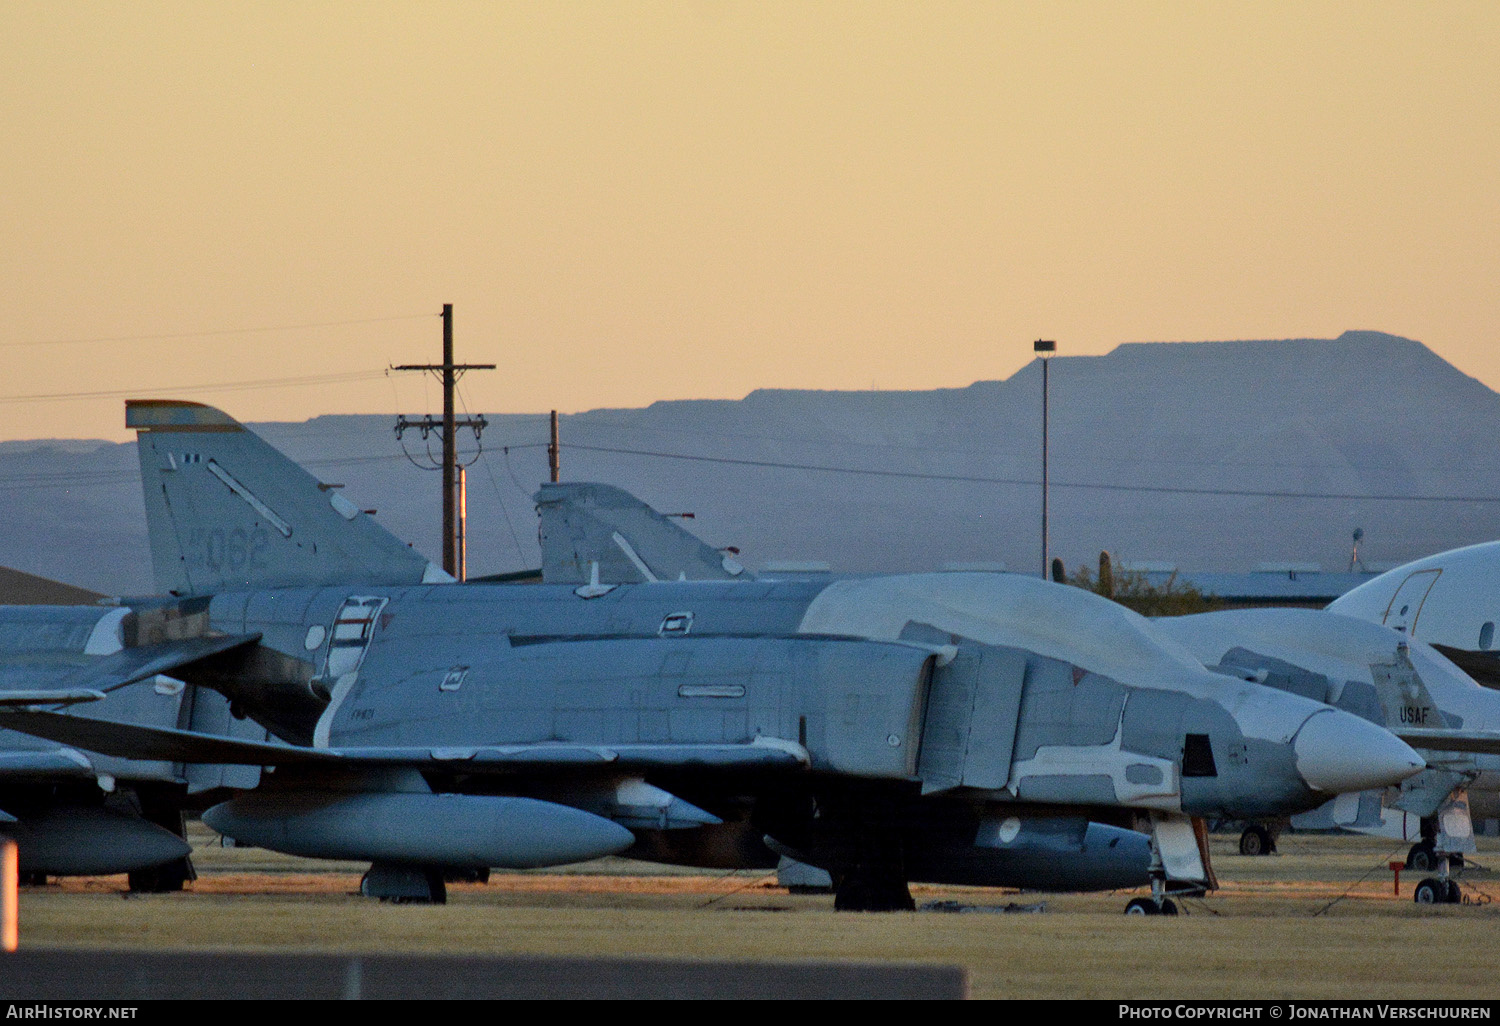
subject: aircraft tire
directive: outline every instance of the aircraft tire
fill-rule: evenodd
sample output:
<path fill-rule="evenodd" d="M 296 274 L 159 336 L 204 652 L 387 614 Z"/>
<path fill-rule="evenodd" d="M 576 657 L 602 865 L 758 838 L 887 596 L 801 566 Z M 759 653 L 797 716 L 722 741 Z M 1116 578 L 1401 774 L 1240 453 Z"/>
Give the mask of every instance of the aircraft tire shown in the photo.
<path fill-rule="evenodd" d="M 1445 903 L 1461 904 L 1463 900 L 1463 896 L 1458 884 L 1455 880 L 1449 879 L 1447 882 Z"/>
<path fill-rule="evenodd" d="M 1269 855 L 1275 848 L 1269 832 L 1265 828 L 1258 825 L 1252 825 L 1243 830 L 1239 843 L 1239 851 L 1242 856 L 1262 856 Z"/>
<path fill-rule="evenodd" d="M 841 881 L 835 893 L 835 911 L 873 912 L 914 911 L 915 905 L 906 880 L 876 874 L 851 873 Z"/>
<path fill-rule="evenodd" d="M 1434 848 L 1427 843 L 1423 842 L 1412 846 L 1407 857 L 1406 868 L 1418 872 L 1429 872 L 1435 869 L 1437 863 Z"/>
<path fill-rule="evenodd" d="M 1414 890 L 1413 899 L 1416 904 L 1429 905 L 1447 903 L 1447 889 L 1443 882 L 1432 877 L 1421 881 Z"/>
<path fill-rule="evenodd" d="M 186 882 L 195 877 L 187 858 L 182 858 L 157 866 L 131 872 L 127 875 L 129 891 L 136 894 L 149 893 L 171 893 L 183 891 Z"/>
<path fill-rule="evenodd" d="M 1124 911 L 1126 916 L 1149 916 L 1161 914 L 1161 911 L 1153 900 L 1149 898 L 1135 898 L 1128 903 Z"/>

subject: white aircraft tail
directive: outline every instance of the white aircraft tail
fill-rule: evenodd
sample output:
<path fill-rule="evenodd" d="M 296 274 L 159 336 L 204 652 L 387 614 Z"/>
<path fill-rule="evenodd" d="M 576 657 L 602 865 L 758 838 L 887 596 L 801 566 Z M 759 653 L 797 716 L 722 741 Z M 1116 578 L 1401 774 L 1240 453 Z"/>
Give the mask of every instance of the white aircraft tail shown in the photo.
<path fill-rule="evenodd" d="M 1409 729 L 1443 729 L 1447 724 L 1439 707 L 1410 659 L 1407 643 L 1402 641 L 1397 646 L 1393 659 L 1388 663 L 1375 663 L 1371 665 L 1372 678 L 1385 718 L 1385 727 L 1397 733 Z"/>

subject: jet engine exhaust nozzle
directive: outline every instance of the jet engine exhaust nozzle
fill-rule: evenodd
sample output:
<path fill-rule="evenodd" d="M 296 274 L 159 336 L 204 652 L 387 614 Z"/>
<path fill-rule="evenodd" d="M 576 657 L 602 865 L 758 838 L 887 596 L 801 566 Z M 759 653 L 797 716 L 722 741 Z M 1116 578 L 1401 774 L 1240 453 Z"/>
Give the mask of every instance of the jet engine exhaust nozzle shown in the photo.
<path fill-rule="evenodd" d="M 1383 728 L 1347 713 L 1330 709 L 1317 712 L 1305 722 L 1296 735 L 1294 745 L 1297 772 L 1312 789 L 1332 794 L 1349 793 L 1394 785 L 1425 768 L 1426 763 L 1411 747 Z"/>

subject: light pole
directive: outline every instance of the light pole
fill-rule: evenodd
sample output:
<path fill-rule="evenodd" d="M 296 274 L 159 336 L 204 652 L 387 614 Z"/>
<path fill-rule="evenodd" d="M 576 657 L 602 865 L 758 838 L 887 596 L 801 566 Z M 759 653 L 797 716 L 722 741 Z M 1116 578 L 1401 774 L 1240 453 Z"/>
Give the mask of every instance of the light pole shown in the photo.
<path fill-rule="evenodd" d="M 1039 340 L 1034 341 L 1034 351 L 1042 361 L 1042 439 L 1041 536 L 1042 576 L 1045 581 L 1049 576 L 1048 501 L 1048 375 L 1049 355 L 1056 352 L 1056 342 L 1052 340 Z"/>

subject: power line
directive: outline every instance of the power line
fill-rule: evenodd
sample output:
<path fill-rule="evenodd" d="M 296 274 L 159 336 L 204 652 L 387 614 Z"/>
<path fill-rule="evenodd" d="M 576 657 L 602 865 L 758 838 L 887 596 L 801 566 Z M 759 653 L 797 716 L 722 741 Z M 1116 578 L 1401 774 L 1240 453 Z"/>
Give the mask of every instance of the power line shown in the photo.
<path fill-rule="evenodd" d="M 1139 457 L 1117 459 L 1092 455 L 1071 454 L 1063 457 L 1062 462 L 1071 466 L 1092 465 L 1104 467 L 1227 467 L 1306 471 L 1343 470 L 1367 473 L 1387 473 L 1406 469 L 1400 464 L 1345 461 L 1288 463 L 1270 460 L 1224 459 L 1154 459 Z M 827 444 L 824 439 L 776 434 L 646 426 L 630 420 L 613 420 L 590 412 L 573 415 L 576 429 L 615 428 L 617 436 L 626 433 L 681 436 L 695 439 L 722 438 L 740 442 L 753 439 L 784 445 L 801 445 L 822 448 Z M 840 449 L 853 450 L 859 449 L 990 459 L 997 455 L 991 450 L 942 447 L 891 442 L 863 442 L 841 436 L 836 443 Z M 1460 468 L 1472 474 L 1474 470 L 1474 456 L 1461 456 L 1450 459 L 1423 457 L 1422 466 L 1426 469 Z M 1018 455 L 1007 459 L 1030 462 L 1031 457 Z M 511 418 L 525 415 L 506 414 Z"/>
<path fill-rule="evenodd" d="M 126 471 L 87 471 L 75 473 L 53 473 L 47 472 L 25 473 L 0 477 L 0 490 L 38 489 L 106 486 L 140 481 L 138 470 Z M 338 457 L 298 460 L 299 464 L 307 468 L 329 468 L 372 463 L 401 461 L 407 458 L 402 452 L 381 455 Z M 508 447 L 512 449 L 537 448 L 545 447 L 547 443 L 527 443 Z"/>
<path fill-rule="evenodd" d="M 304 385 L 342 383 L 374 379 L 384 376 L 384 371 L 360 371 L 320 375 L 232 382 L 171 386 L 152 385 L 120 390 L 0 396 L 0 403 L 46 402 L 135 397 L 144 394 L 195 392 L 219 392 L 288 387 Z"/>
<path fill-rule="evenodd" d="M 0 348 L 10 348 L 63 345 L 96 344 L 119 342 L 174 340 L 302 330 L 316 328 L 391 322 L 424 319 L 438 315 L 430 314 L 407 315 L 254 327 L 203 330 L 186 332 L 145 334 L 120 336 L 4 342 L 0 344 Z"/>
<path fill-rule="evenodd" d="M 729 465 L 919 480 L 1040 487 L 1040 480 L 857 468 L 726 457 L 717 457 L 572 443 L 567 447 L 577 450 Z M 1063 482 L 1054 482 L 1051 487 L 1137 493 L 1322 500 L 1455 503 L 1500 503 L 1500 496 L 1438 496 L 1317 492 L 1300 492 L 1281 490 L 1229 489 Z M 0 489 L 111 484 L 131 479 L 132 475 L 101 473 L 78 475 L 29 474 L 0 478 Z M 375 456 L 361 456 L 302 461 L 307 466 L 327 467 L 406 459 L 404 453 Z M 523 495 L 530 495 L 517 479 L 508 459 L 510 450 L 544 448 L 547 442 L 513 444 L 501 447 L 512 482 Z"/>
<path fill-rule="evenodd" d="M 723 464 L 923 480 L 1040 487 L 1040 480 L 854 468 L 834 466 L 694 455 L 570 443 L 571 449 Z M 1500 496 L 1431 496 L 1296 492 L 1279 490 L 1225 489 L 1073 482 L 1053 482 L 1050 487 L 1126 492 L 1301 499 L 1483 503 L 1500 503 Z"/>

